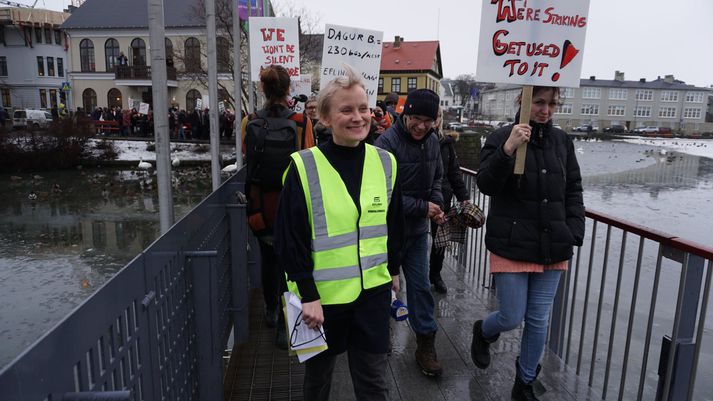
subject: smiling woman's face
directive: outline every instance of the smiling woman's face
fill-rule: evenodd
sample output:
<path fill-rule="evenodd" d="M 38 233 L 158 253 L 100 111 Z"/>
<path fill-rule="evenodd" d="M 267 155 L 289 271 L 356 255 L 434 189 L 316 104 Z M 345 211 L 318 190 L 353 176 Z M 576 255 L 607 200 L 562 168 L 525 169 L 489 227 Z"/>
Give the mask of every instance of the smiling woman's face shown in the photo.
<path fill-rule="evenodd" d="M 329 114 L 323 116 L 321 121 L 326 127 L 331 128 L 334 143 L 338 145 L 354 147 L 358 145 L 360 141 L 364 140 L 368 134 L 371 122 L 371 113 L 368 104 L 368 99 L 365 91 L 360 85 L 354 85 L 347 89 L 338 89 L 334 94 L 330 100 Z"/>
<path fill-rule="evenodd" d="M 533 95 L 531 107 L 531 119 L 538 123 L 547 123 L 552 117 L 559 102 L 559 98 L 554 89 L 543 89 L 534 94 Z"/>

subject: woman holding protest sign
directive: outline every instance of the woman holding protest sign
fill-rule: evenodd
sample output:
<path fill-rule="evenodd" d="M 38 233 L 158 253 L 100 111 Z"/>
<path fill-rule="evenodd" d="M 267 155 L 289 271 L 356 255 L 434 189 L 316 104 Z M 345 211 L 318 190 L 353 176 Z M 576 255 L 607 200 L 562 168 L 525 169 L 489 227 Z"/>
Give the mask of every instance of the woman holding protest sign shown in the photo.
<path fill-rule="evenodd" d="M 328 400 L 337 355 L 347 351 L 356 400 L 389 400 L 386 376 L 389 341 L 389 315 L 392 289 L 399 292 L 399 255 L 402 247 L 403 211 L 395 158 L 388 152 L 364 142 L 370 128 L 371 114 L 361 74 L 345 65 L 346 74 L 336 78 L 320 91 L 318 105 L 320 122 L 332 130 L 332 139 L 318 146 L 291 154 L 292 162 L 286 174 L 277 217 L 275 244 L 278 256 L 288 275 L 290 291 L 299 295 L 302 303 L 301 323 L 313 329 L 323 326 L 328 349 L 306 361 L 304 384 L 304 400 Z"/>
<path fill-rule="evenodd" d="M 520 355 L 516 362 L 516 377 L 512 392 L 513 400 L 537 400 L 537 394 L 545 389 L 536 381 L 540 368 L 539 362 L 544 349 L 551 307 L 562 271 L 566 270 L 575 246 L 582 245 L 585 220 L 580 170 L 572 141 L 564 131 L 553 127 L 552 116 L 559 101 L 559 88 L 535 86 L 533 90 L 530 123 L 506 126 L 490 135 L 481 151 L 477 183 L 481 191 L 491 197 L 485 241 L 490 254 L 490 267 L 495 279 L 500 310 L 474 323 L 471 356 L 476 366 L 484 370 L 490 363 L 489 346 L 498 339 L 500 332 L 516 329 L 524 319 Z M 523 175 L 513 174 L 516 148 L 525 143 L 528 151 Z"/>
<path fill-rule="evenodd" d="M 244 118 L 241 125 L 243 137 L 247 168 L 246 191 L 248 195 L 248 224 L 259 240 L 261 255 L 261 275 L 265 307 L 265 322 L 270 327 L 277 325 L 276 345 L 286 349 L 287 338 L 279 307 L 279 300 L 286 287 L 283 269 L 278 264 L 273 245 L 273 233 L 278 202 L 282 188 L 282 175 L 289 163 L 289 153 L 314 146 L 311 121 L 302 113 L 296 113 L 289 109 L 288 99 L 290 88 L 290 77 L 286 69 L 279 65 L 272 65 L 263 69 L 260 74 L 261 87 L 266 99 L 264 108 Z"/>

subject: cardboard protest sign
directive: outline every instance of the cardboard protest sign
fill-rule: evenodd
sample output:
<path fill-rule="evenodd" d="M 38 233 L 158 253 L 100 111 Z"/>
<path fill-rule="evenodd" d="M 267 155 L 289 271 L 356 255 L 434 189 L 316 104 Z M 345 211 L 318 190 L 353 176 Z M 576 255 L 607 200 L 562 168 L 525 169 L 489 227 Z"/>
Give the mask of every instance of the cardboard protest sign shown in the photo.
<path fill-rule="evenodd" d="M 311 88 L 312 86 L 312 76 L 309 74 L 302 74 L 299 80 L 292 81 L 291 85 L 290 96 L 292 97 L 296 97 L 300 95 L 310 96 L 312 92 Z M 294 111 L 300 113 L 304 111 L 305 104 L 301 102 L 296 102 L 294 107 Z"/>
<path fill-rule="evenodd" d="M 279 64 L 286 68 L 292 79 L 300 79 L 299 39 L 297 18 L 250 17 L 249 22 L 249 35 L 251 66 L 251 76 L 253 81 L 259 81 L 259 74 L 262 69 L 273 64 Z"/>
<path fill-rule="evenodd" d="M 569 87 L 579 87 L 588 16 L 589 0 L 483 0 L 476 80 L 483 82 Z"/>
<path fill-rule="evenodd" d="M 327 24 L 325 30 L 320 78 L 320 90 L 336 77 L 344 74 L 343 64 L 347 64 L 353 67 L 363 75 L 370 106 L 375 107 L 377 98 L 378 82 L 381 60 L 383 32 L 364 29 Z"/>

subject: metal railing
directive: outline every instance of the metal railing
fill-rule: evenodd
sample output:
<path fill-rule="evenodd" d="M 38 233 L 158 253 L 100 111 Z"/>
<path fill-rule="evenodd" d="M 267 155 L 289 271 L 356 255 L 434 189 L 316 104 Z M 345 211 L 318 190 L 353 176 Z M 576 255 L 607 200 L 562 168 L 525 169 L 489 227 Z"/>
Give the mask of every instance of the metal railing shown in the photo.
<path fill-rule="evenodd" d="M 246 342 L 248 334 L 248 286 L 257 276 L 249 267 L 247 249 L 248 233 L 244 206 L 240 194 L 244 186 L 244 169 L 227 181 L 47 333 L 0 372 L 0 398 L 4 401 L 79 400 L 93 399 L 132 400 L 217 400 L 223 398 L 223 355 L 232 329 L 236 343 Z"/>
<path fill-rule="evenodd" d="M 604 399 L 633 400 L 709 400 L 713 385 L 708 381 L 696 382 L 697 376 L 713 377 L 713 336 L 711 332 L 713 317 L 709 307 L 713 266 L 713 248 L 694 243 L 588 209 L 585 216 L 587 229 L 584 245 L 577 248 L 560 285 L 553 306 L 548 345 L 576 374 L 587 378 L 589 386 Z M 469 230 L 465 244 L 454 247 L 450 252 L 484 289 L 493 287 L 484 240 L 484 230 Z M 475 202 L 487 212 L 489 199 L 477 190 L 474 171 L 462 169 L 465 181 Z M 708 359 L 701 364 L 701 353 Z"/>
<path fill-rule="evenodd" d="M 120 80 L 151 80 L 151 66 L 115 66 L 115 79 Z M 177 80 L 177 73 L 174 67 L 167 66 L 167 80 Z"/>

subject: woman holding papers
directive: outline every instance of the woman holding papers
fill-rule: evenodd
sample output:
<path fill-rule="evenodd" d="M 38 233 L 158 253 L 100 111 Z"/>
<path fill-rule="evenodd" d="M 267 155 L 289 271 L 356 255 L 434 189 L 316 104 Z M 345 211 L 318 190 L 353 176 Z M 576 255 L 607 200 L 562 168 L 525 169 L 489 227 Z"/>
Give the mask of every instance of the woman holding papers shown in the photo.
<path fill-rule="evenodd" d="M 279 258 L 287 271 L 289 291 L 298 293 L 302 303 L 301 323 L 311 328 L 323 327 L 328 349 L 306 361 L 304 396 L 306 400 L 328 400 L 332 375 L 337 355 L 346 351 L 357 400 L 388 400 L 388 392 L 386 380 L 387 354 L 389 346 L 389 313 L 392 289 L 398 292 L 399 254 L 401 250 L 403 218 L 395 158 L 390 153 L 362 142 L 369 132 L 371 120 L 369 105 L 361 75 L 346 65 L 345 74 L 333 80 L 320 92 L 318 106 L 320 121 L 333 132 L 333 139 L 314 148 L 292 153 L 292 162 L 286 173 L 277 217 L 275 245 Z"/>
<path fill-rule="evenodd" d="M 482 370 L 490 365 L 489 346 L 498 339 L 500 333 L 517 328 L 525 320 L 519 357 L 516 362 L 516 376 L 512 394 L 512 400 L 537 400 L 538 387 L 543 390 L 536 381 L 548 327 L 550 310 L 562 270 L 566 270 L 573 251 L 573 245 L 582 245 L 585 223 L 581 176 L 572 141 L 564 131 L 553 127 L 552 116 L 559 101 L 559 88 L 534 86 L 529 124 L 517 124 L 504 127 L 489 135 L 481 152 L 477 183 L 481 191 L 491 197 L 485 241 L 490 254 L 490 267 L 495 279 L 500 309 L 474 324 L 471 352 L 472 361 Z M 527 144 L 527 153 L 524 174 L 518 176 L 513 173 L 516 149 L 522 144 Z"/>

